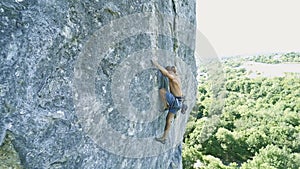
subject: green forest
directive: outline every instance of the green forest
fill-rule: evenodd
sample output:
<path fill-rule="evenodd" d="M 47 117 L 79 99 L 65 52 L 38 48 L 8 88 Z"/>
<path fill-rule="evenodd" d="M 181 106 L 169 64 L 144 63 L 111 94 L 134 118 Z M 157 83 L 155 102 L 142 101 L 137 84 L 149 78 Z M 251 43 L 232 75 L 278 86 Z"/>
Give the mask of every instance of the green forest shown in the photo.
<path fill-rule="evenodd" d="M 244 62 L 249 61 L 271 64 L 290 63 L 300 63 L 300 53 L 291 53 L 254 56 L 250 57 L 234 57 L 222 59 L 222 63 L 225 76 L 224 90 L 225 92 L 224 105 L 220 114 L 214 115 L 210 113 L 215 105 L 213 102 L 214 96 L 212 89 L 212 83 L 204 78 L 200 79 L 198 90 L 199 94 L 196 106 L 190 117 L 184 138 L 183 153 L 183 165 L 185 169 L 199 168 L 204 169 L 234 169 L 238 168 L 245 169 L 300 169 L 300 81 L 299 74 L 292 74 L 281 77 L 268 77 L 258 76 L 254 78 L 248 78 L 249 72 L 242 66 Z"/>

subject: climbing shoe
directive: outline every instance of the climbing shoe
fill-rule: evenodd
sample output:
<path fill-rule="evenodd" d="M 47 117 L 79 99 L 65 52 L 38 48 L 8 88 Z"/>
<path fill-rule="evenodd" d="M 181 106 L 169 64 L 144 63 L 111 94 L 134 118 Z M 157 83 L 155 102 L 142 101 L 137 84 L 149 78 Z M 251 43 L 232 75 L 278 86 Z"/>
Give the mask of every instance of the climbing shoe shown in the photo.
<path fill-rule="evenodd" d="M 167 143 L 166 142 L 166 139 L 159 138 L 155 138 L 155 140 L 163 144 Z"/>

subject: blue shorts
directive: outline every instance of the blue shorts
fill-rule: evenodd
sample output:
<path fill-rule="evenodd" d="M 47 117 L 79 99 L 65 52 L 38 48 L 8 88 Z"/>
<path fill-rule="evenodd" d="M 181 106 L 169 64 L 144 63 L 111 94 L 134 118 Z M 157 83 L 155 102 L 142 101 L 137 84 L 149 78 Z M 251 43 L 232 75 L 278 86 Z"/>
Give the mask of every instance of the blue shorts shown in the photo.
<path fill-rule="evenodd" d="M 166 99 L 169 106 L 169 112 L 174 113 L 172 114 L 176 114 L 179 109 L 180 111 L 182 104 L 182 102 L 180 100 L 176 99 L 176 97 L 171 93 L 167 91 L 166 94 Z"/>

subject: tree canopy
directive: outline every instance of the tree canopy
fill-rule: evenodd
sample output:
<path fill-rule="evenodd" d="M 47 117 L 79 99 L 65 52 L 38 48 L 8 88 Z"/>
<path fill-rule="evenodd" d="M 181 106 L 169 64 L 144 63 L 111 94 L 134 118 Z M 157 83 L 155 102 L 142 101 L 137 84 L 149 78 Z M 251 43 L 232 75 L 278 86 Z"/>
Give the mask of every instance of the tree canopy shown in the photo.
<path fill-rule="evenodd" d="M 210 82 L 202 79 L 198 88 L 199 95 L 195 110 L 192 112 L 188 123 L 184 141 L 183 162 L 184 168 L 223 169 L 233 169 L 237 168 L 248 169 L 262 168 L 271 169 L 299 169 L 300 163 L 300 78 L 296 76 L 291 76 L 267 78 L 258 76 L 254 78 L 250 78 L 246 75 L 250 72 L 239 66 L 244 62 L 250 60 L 258 62 L 270 63 L 275 64 L 289 62 L 300 62 L 300 54 L 294 53 L 288 53 L 280 55 L 276 54 L 268 56 L 257 56 L 245 58 L 231 58 L 223 60 L 224 70 L 226 74 L 226 85 L 225 83 L 226 95 L 225 104 L 222 110 L 222 114 L 217 116 L 211 116 L 210 113 L 212 105 L 213 96 Z"/>

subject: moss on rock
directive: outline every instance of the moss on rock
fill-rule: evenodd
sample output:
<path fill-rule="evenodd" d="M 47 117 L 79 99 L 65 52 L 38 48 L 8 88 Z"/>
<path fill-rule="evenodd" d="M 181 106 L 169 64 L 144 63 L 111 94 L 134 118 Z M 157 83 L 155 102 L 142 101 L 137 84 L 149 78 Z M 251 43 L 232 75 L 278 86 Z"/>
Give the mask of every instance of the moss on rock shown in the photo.
<path fill-rule="evenodd" d="M 18 153 L 16 151 L 12 143 L 13 137 L 11 134 L 7 133 L 6 137 L 3 144 L 0 147 L 0 168 L 18 169 L 22 169 L 22 168 Z"/>

